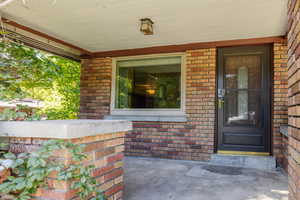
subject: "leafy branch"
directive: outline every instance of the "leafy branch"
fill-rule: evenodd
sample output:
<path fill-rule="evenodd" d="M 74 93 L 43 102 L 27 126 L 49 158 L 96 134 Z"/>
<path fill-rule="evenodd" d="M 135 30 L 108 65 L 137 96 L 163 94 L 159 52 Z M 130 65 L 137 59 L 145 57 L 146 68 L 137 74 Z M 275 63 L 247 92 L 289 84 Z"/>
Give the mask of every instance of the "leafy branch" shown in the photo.
<path fill-rule="evenodd" d="M 32 109 L 27 106 L 19 105 L 17 105 L 16 108 L 7 108 L 3 110 L 0 114 L 0 121 L 21 121 L 26 120 L 28 121 L 39 120 L 43 117 L 34 109 Z"/>
<path fill-rule="evenodd" d="M 4 154 L 3 158 L 14 161 L 11 167 L 12 172 L 12 176 L 9 176 L 7 180 L 0 185 L 0 191 L 4 194 L 14 195 L 14 199 L 19 200 L 27 200 L 31 199 L 33 194 L 36 193 L 39 188 L 47 187 L 47 179 L 52 172 L 57 172 L 57 180 L 70 182 L 71 184 L 70 188 L 76 190 L 77 195 L 82 199 L 89 197 L 93 200 L 105 200 L 104 195 L 98 191 L 96 180 L 91 175 L 92 171 L 95 167 L 91 165 L 86 167 L 80 164 L 83 161 L 88 157 L 83 152 L 83 145 L 74 144 L 68 141 L 60 140 L 49 140 L 44 142 L 40 149 L 31 153 L 23 153 L 16 155 L 11 152 Z M 57 158 L 53 157 L 54 152 L 62 150 L 71 155 L 71 160 L 67 163 L 59 163 Z"/>

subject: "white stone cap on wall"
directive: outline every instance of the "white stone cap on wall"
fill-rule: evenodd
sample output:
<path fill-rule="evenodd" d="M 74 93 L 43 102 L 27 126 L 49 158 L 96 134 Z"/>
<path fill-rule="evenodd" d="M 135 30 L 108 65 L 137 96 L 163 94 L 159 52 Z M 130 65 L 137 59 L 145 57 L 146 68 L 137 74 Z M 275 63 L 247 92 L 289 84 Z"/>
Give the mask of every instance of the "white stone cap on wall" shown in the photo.
<path fill-rule="evenodd" d="M 64 139 L 80 138 L 82 137 L 99 135 L 108 133 L 121 132 L 132 130 L 132 122 L 127 121 L 123 120 L 46 120 L 42 121 L 12 121 L 0 122 L 0 136 L 17 137 L 24 137 Z"/>

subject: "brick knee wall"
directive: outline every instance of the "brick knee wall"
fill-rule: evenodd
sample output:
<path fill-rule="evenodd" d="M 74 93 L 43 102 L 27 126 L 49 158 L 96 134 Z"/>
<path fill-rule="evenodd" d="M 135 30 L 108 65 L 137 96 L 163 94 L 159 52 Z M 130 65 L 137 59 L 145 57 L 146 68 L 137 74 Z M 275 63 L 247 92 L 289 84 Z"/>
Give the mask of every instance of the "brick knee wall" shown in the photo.
<path fill-rule="evenodd" d="M 300 199 L 300 122 L 299 118 L 300 114 L 300 69 L 300 51 L 299 28 L 300 24 L 299 20 L 300 6 L 300 0 L 289 0 L 288 3 L 288 102 L 289 108 L 288 113 L 289 117 L 288 121 L 289 127 L 289 136 L 288 140 L 289 148 L 289 164 L 288 168 L 289 178 L 289 199 L 292 200 Z"/>
<path fill-rule="evenodd" d="M 77 144 L 84 144 L 85 146 L 84 152 L 87 156 L 87 159 L 81 165 L 93 165 L 96 167 L 92 174 L 96 179 L 99 190 L 103 191 L 108 200 L 122 200 L 123 192 L 123 174 L 124 140 L 125 132 L 118 132 L 120 133 L 104 134 L 96 136 L 92 136 L 76 139 L 71 139 L 70 141 Z M 76 196 L 76 192 L 70 189 L 70 183 L 63 181 L 58 181 L 55 176 L 50 176 L 47 181 L 49 189 L 39 189 L 37 193 L 34 195 L 35 199 L 42 200 L 74 200 L 80 199 Z M 46 139 L 36 138 L 10 138 L 10 151 L 15 153 L 28 152 L 32 152 L 38 149 L 40 146 Z M 58 152 L 54 154 L 59 160 L 63 159 L 67 163 L 69 159 L 68 154 L 62 152 Z"/>

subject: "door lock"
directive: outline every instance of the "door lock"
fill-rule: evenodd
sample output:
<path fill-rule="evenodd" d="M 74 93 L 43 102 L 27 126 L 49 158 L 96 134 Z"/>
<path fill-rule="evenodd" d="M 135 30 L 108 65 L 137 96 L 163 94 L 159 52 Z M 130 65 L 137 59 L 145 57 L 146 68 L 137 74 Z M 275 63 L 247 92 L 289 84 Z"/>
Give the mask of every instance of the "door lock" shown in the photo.
<path fill-rule="evenodd" d="M 225 94 L 225 89 L 218 89 L 218 98 L 224 98 Z"/>

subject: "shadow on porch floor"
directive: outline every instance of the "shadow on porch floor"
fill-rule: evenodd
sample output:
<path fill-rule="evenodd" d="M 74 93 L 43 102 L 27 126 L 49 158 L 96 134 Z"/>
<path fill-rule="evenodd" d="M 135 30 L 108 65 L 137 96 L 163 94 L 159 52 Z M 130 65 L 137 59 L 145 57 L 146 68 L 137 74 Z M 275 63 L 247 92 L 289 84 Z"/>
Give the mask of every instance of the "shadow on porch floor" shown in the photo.
<path fill-rule="evenodd" d="M 126 157 L 125 162 L 125 193 L 124 200 L 213 200 L 288 200 L 288 188 L 287 176 L 280 171 L 265 171 L 254 169 L 250 169 L 233 167 L 215 166 L 206 164 L 202 162 L 186 161 L 171 160 L 148 158 Z"/>

